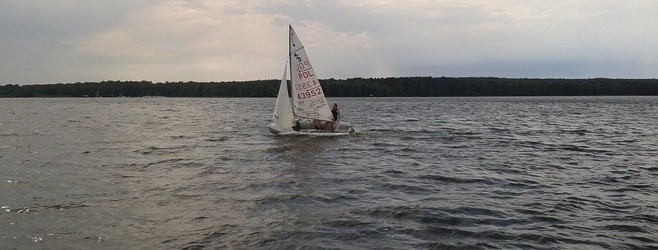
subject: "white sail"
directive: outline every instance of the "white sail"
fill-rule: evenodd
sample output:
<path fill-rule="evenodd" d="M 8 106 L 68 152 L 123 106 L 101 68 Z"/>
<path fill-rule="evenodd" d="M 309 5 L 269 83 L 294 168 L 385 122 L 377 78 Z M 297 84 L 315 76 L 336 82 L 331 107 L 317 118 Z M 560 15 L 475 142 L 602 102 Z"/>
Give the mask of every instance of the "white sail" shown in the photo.
<path fill-rule="evenodd" d="M 270 130 L 274 133 L 282 133 L 289 132 L 293 131 L 294 121 L 294 116 L 288 94 L 287 81 L 287 63 L 284 69 L 284 73 L 281 81 L 276 103 L 272 119 L 272 124 L 270 124 Z"/>
<path fill-rule="evenodd" d="M 323 90 L 315 73 L 304 48 L 301 42 L 291 26 L 289 26 L 290 39 L 289 48 L 290 53 L 289 57 L 291 68 L 291 83 L 294 114 L 297 117 L 308 118 L 317 120 L 330 121 L 334 120 Z"/>

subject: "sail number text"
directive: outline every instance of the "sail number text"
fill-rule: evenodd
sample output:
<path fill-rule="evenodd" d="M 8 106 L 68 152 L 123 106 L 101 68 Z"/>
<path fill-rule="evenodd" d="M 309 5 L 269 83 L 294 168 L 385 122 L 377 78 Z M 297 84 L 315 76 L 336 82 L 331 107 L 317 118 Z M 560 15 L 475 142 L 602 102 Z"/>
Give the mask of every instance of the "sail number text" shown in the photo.
<path fill-rule="evenodd" d="M 311 81 L 304 82 L 298 83 L 296 83 L 294 87 L 295 87 L 295 90 L 304 90 L 312 88 L 318 87 L 319 83 L 317 81 L 313 80 Z"/>
<path fill-rule="evenodd" d="M 298 70 L 305 70 L 303 69 L 309 68 L 311 67 L 309 61 L 305 61 L 298 63 L 297 68 L 298 66 Z"/>
<path fill-rule="evenodd" d="M 304 92 L 301 92 L 297 94 L 297 98 L 300 100 L 302 100 L 314 97 L 319 95 L 322 94 L 322 90 L 320 87 L 316 87 L 318 88 L 308 90 Z"/>
<path fill-rule="evenodd" d="M 322 94 L 322 90 L 320 86 L 318 81 L 316 80 L 310 64 L 308 60 L 300 61 L 297 65 L 298 74 L 297 75 L 299 79 L 304 81 L 293 85 L 297 93 L 297 99 L 300 100 L 308 99 Z"/>
<path fill-rule="evenodd" d="M 309 62 L 308 61 L 304 61 L 297 64 L 297 68 L 298 72 L 297 77 L 298 75 L 299 79 L 306 79 L 315 76 L 311 70 L 310 72 L 311 67 Z"/>

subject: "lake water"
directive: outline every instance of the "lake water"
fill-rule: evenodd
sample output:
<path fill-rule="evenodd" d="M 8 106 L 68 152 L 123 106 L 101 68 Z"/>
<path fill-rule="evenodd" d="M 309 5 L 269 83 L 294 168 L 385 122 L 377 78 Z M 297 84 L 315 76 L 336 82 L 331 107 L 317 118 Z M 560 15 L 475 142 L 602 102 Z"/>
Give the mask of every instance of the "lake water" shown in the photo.
<path fill-rule="evenodd" d="M 356 126 L 357 134 L 335 137 L 276 137 L 267 131 L 275 98 L 246 99 L 108 98 L 70 99 L 0 99 L 0 249 L 55 248 L 122 249 L 147 248 L 318 248 L 534 248 L 597 249 L 658 248 L 658 97 L 504 97 L 500 98 L 329 98 L 341 106 L 344 118 Z"/>

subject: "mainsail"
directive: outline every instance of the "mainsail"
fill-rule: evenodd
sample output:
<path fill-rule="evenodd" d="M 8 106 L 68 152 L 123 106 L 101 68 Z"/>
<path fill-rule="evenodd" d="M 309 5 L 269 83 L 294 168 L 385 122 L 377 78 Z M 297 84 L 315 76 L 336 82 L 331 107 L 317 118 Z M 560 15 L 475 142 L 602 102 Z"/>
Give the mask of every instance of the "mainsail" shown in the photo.
<path fill-rule="evenodd" d="M 291 72 L 291 83 L 294 114 L 297 117 L 308 118 L 317 120 L 332 121 L 333 117 L 324 93 L 307 55 L 305 49 L 292 27 L 293 26 L 289 26 L 290 39 L 289 48 L 289 56 Z"/>

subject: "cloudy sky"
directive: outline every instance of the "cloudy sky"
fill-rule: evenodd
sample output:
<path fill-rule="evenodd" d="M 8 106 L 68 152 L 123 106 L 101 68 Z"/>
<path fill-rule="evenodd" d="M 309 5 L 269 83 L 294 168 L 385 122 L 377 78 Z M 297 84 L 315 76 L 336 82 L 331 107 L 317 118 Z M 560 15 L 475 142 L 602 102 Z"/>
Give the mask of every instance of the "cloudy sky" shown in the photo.
<path fill-rule="evenodd" d="M 0 0 L 0 84 L 60 83 L 111 80 L 192 81 L 224 81 L 280 78 L 287 55 L 288 24 L 293 25 L 305 46 L 320 78 L 415 76 L 446 76 L 455 77 L 478 76 L 543 78 L 658 78 L 658 1 L 654 0 L 387 0 L 210 0 L 206 1 L 162 0 L 157 1 L 117 0 Z"/>

